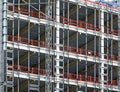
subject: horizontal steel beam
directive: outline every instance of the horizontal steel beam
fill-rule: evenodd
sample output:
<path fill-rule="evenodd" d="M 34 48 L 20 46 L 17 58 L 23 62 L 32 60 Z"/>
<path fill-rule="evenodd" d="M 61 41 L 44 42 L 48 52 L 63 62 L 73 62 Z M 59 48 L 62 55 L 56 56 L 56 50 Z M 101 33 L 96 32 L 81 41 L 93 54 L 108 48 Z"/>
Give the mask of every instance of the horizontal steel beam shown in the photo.
<path fill-rule="evenodd" d="M 86 86 L 86 81 L 77 81 L 77 82 L 76 84 L 76 80 L 69 79 L 65 79 L 59 78 L 58 80 L 62 82 L 64 81 L 64 84 L 75 85 L 75 86 L 78 85 L 82 86 Z M 37 80 L 38 76 L 37 74 L 30 74 L 31 77 L 28 76 L 28 73 L 20 72 L 19 73 L 16 71 L 14 71 L 14 76 L 18 78 L 19 76 L 19 78 L 28 79 L 30 78 L 35 80 L 36 78 Z M 93 83 L 95 82 L 91 83 L 93 82 L 87 82 L 87 86 L 91 88 L 95 88 L 95 87 L 99 89 L 100 89 L 101 84 L 97 83 Z M 106 89 L 114 91 L 118 91 L 118 86 L 105 86 Z M 46 76 L 42 75 L 40 75 L 40 80 L 42 81 L 46 81 Z M 12 71 L 8 70 L 7 73 L 7 74 L 12 76 Z M 51 77 L 51 82 L 54 82 L 55 78 L 53 77 Z"/>
<path fill-rule="evenodd" d="M 20 49 L 29 51 L 34 52 L 38 52 L 48 54 L 49 53 L 47 49 L 42 47 L 34 46 L 25 44 L 19 43 L 8 41 L 7 43 L 7 47 L 9 47 L 13 48 L 13 47 L 17 49 Z M 101 61 L 107 64 L 108 64 L 108 60 L 107 59 L 101 60 L 100 58 L 96 57 L 88 56 L 80 54 L 68 52 L 64 52 L 64 57 L 69 57 L 70 58 L 82 60 L 86 60 L 86 57 L 88 61 L 92 62 L 101 63 Z M 63 56 L 63 51 L 59 51 L 53 50 L 51 48 L 50 53 L 51 55 L 55 55 L 60 54 L 58 55 Z M 115 61 L 111 61 L 110 63 L 109 61 L 109 65 L 119 66 L 119 62 Z"/>
<path fill-rule="evenodd" d="M 68 29 L 73 31 L 85 34 L 87 34 L 99 36 L 101 35 L 101 32 L 88 29 L 87 30 L 83 28 L 79 28 L 76 26 L 75 26 L 64 24 L 64 27 L 63 24 L 59 23 L 61 29 L 62 28 L 67 29 L 68 31 Z M 22 20 L 29 21 L 32 23 L 39 24 L 39 23 L 44 24 L 46 24 L 47 23 L 45 19 L 39 19 L 38 21 L 38 18 L 30 17 L 29 16 L 29 20 L 27 15 L 20 14 L 19 17 L 18 16 L 18 14 L 16 13 L 13 14 L 13 13 L 8 12 L 8 18 L 19 18 Z M 118 36 L 110 34 L 109 35 L 105 33 L 102 35 L 106 38 L 117 40 L 118 40 Z M 54 24 L 51 20 L 51 26 L 54 26 L 55 24 L 55 22 Z"/>

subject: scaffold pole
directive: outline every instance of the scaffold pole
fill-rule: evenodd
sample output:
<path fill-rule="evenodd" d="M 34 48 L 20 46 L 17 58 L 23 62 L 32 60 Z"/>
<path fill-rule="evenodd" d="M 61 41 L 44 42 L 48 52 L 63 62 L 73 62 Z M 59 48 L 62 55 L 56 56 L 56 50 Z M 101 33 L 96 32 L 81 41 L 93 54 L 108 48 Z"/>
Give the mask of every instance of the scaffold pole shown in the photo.
<path fill-rule="evenodd" d="M 118 14 L 118 52 L 119 60 L 118 58 L 119 62 L 119 66 L 120 64 L 120 14 Z M 120 65 L 118 68 L 118 88 L 120 92 Z"/>
<path fill-rule="evenodd" d="M 6 79 L 5 81 L 7 75 L 6 74 L 6 65 L 5 58 L 6 52 L 6 48 L 7 44 L 6 46 L 7 42 L 6 44 L 7 40 L 7 0 L 0 0 L 0 22 L 1 20 L 0 25 L 0 92 L 5 92 L 5 88 L 6 82 L 5 83 Z"/>
<path fill-rule="evenodd" d="M 104 7 L 101 7 L 100 14 L 100 19 L 101 33 L 101 48 L 100 46 L 101 54 L 101 63 L 100 67 L 101 73 L 100 72 L 101 85 L 101 91 L 99 92 L 104 92 L 104 62 L 103 64 L 104 56 L 104 34 L 103 36 L 104 32 L 104 12 L 102 8 Z"/>

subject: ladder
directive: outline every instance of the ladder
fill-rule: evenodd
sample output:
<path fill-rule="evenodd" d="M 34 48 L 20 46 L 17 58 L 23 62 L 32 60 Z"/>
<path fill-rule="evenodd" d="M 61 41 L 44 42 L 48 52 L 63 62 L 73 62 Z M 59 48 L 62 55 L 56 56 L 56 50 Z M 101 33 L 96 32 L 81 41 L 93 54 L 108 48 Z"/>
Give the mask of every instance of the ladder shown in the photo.
<path fill-rule="evenodd" d="M 103 73 L 104 77 L 104 84 L 106 84 L 107 86 L 108 82 L 108 64 L 105 64 L 104 62 L 104 68 L 103 66 L 104 70 L 104 75 Z"/>
<path fill-rule="evenodd" d="M 30 72 L 31 70 L 30 74 L 32 72 L 34 74 L 34 73 L 39 75 L 37 77 L 33 77 L 35 76 L 33 75 L 29 75 L 29 80 L 30 78 L 29 83 L 29 91 L 32 92 L 30 91 L 40 92 L 40 77 L 38 71 L 39 73 L 39 69 L 37 68 L 30 68 Z"/>
<path fill-rule="evenodd" d="M 8 48 L 6 52 L 8 53 L 6 55 L 7 59 L 6 57 L 7 65 L 7 70 L 10 70 L 12 72 L 9 74 L 7 74 L 6 79 L 7 84 L 6 85 L 8 86 L 6 86 L 8 90 L 8 88 L 12 91 L 10 92 L 14 92 L 14 52 L 13 48 Z"/>
<path fill-rule="evenodd" d="M 29 86 L 29 91 L 32 92 L 30 91 L 40 92 L 40 90 L 39 83 L 37 82 L 39 82 L 37 78 L 36 80 L 31 80 Z"/>
<path fill-rule="evenodd" d="M 100 85 L 101 83 L 100 89 L 103 89 L 102 91 L 99 92 L 105 92 L 103 91 L 104 89 L 105 91 L 104 85 L 108 85 L 108 64 L 103 63 L 102 62 L 100 66 L 99 64 L 99 72 L 98 70 L 99 75 L 99 79 Z M 107 92 L 109 90 L 107 89 L 106 89 Z M 102 87 L 103 88 L 101 88 L 101 87 Z"/>
<path fill-rule="evenodd" d="M 56 63 L 55 66 L 55 74 L 54 75 L 56 76 L 55 81 L 57 85 L 58 82 L 59 84 L 59 89 L 56 84 L 55 87 L 55 92 L 63 92 L 64 89 L 64 53 L 62 57 L 61 55 L 59 59 L 55 58 L 55 62 L 59 62 L 59 67 Z M 62 78 L 63 80 L 59 80 L 59 78 Z M 58 71 L 59 69 L 59 73 Z M 56 77 L 58 76 L 58 78 Z M 63 50 L 63 52 L 64 52 L 64 51 Z M 57 74 L 57 72 L 58 72 L 58 73 Z"/>
<path fill-rule="evenodd" d="M 100 82 L 102 86 L 103 89 L 107 91 L 105 92 L 108 92 L 108 88 L 107 90 L 108 86 L 107 88 L 104 88 L 104 85 L 108 85 L 108 80 L 109 82 L 108 77 L 108 64 L 103 63 L 101 64 L 99 69 L 101 70 L 99 70 L 100 74 L 99 72 L 100 76 L 99 74 L 100 78 Z M 102 90 L 101 92 L 103 92 Z"/>

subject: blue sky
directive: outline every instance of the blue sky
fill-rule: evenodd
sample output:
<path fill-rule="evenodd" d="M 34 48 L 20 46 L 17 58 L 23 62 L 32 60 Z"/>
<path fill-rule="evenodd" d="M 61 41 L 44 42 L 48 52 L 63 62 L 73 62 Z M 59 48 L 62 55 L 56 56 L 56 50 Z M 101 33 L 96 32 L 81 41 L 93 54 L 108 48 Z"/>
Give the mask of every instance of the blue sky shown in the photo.
<path fill-rule="evenodd" d="M 120 6 L 120 3 L 118 3 L 114 2 L 119 0 L 90 0 L 93 1 L 98 1 L 106 4 L 111 6 L 118 7 Z"/>

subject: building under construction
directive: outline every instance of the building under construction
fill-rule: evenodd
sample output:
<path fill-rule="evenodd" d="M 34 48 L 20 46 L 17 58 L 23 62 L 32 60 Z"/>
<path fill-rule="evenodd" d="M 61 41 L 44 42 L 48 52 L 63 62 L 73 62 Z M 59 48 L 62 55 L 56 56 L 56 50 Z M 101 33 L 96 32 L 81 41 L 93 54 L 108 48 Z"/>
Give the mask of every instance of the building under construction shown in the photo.
<path fill-rule="evenodd" d="M 120 26 L 120 8 L 109 4 L 97 1 L 93 2 L 93 0 L 7 0 L 0 0 L 0 48 L 0 92 L 120 92 L 120 32 L 119 34 Z"/>

